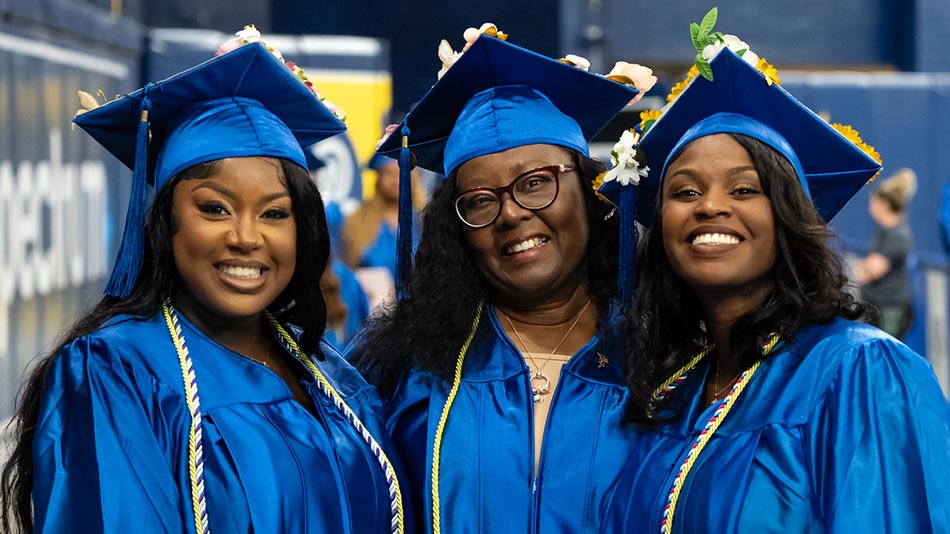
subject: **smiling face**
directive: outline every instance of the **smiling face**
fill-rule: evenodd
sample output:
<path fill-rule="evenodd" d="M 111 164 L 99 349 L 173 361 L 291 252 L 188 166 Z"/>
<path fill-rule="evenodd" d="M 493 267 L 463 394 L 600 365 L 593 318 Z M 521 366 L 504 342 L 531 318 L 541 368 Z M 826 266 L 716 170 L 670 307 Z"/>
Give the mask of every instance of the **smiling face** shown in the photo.
<path fill-rule="evenodd" d="M 662 186 L 661 224 L 664 247 L 673 271 L 696 291 L 701 300 L 706 296 L 727 293 L 746 296 L 754 301 L 761 300 L 772 288 L 770 273 L 776 261 L 776 228 L 770 201 L 764 193 L 759 175 L 748 152 L 728 134 L 716 134 L 698 139 L 689 144 L 668 167 Z"/>
<path fill-rule="evenodd" d="M 465 228 L 465 239 L 477 269 L 488 285 L 494 297 L 503 302 L 516 302 L 522 307 L 554 301 L 571 294 L 586 277 L 586 252 L 589 236 L 588 215 L 577 170 L 560 173 L 558 197 L 547 207 L 534 211 L 520 207 L 508 193 L 503 194 L 501 210 L 496 220 L 483 228 Z M 475 158 L 463 164 L 457 171 L 457 190 L 461 193 L 477 188 L 496 188 L 505 186 L 528 170 L 559 164 L 573 166 L 571 154 L 567 150 L 551 145 L 527 145 Z"/>
<path fill-rule="evenodd" d="M 172 239 L 175 262 L 181 283 L 175 298 L 176 305 L 196 320 L 207 323 L 255 317 L 274 301 L 287 286 L 295 270 L 297 237 L 296 220 L 291 199 L 283 178 L 279 161 L 273 158 L 252 157 L 221 159 L 217 171 L 206 178 L 184 180 L 177 184 L 173 200 L 178 229 Z"/>

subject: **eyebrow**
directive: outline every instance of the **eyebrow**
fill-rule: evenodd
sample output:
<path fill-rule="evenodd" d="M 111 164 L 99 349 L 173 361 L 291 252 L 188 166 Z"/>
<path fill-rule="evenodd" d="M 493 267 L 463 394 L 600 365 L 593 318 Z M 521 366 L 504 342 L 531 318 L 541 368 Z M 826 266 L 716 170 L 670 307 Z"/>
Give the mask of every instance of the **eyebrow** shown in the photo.
<path fill-rule="evenodd" d="M 229 199 L 233 200 L 235 196 L 233 192 L 220 184 L 211 180 L 205 180 L 196 186 L 195 189 L 206 188 L 211 189 L 221 194 Z M 286 190 L 268 195 L 262 199 L 262 203 L 270 202 L 279 198 L 288 197 L 290 196 L 289 191 Z"/>
<path fill-rule="evenodd" d="M 569 167 L 576 171 L 578 166 L 573 162 L 561 163 L 549 163 L 545 164 L 541 163 L 530 165 L 521 165 L 524 169 L 512 177 L 511 182 L 532 172 L 548 167 L 555 167 L 560 166 Z M 459 191 L 463 193 L 475 190 L 484 189 L 492 189 L 491 187 L 483 185 L 464 189 L 459 188 Z M 468 179 L 473 181 L 486 180 L 491 179 L 484 175 L 480 175 Z"/>
<path fill-rule="evenodd" d="M 754 165 L 747 165 L 733 168 L 727 171 L 727 177 L 733 177 L 748 172 L 752 172 L 759 173 Z M 671 179 L 682 174 L 691 177 L 696 177 L 700 174 L 698 170 L 690 167 L 686 167 L 681 169 L 677 169 L 672 175 L 666 177 L 664 181 Z"/>

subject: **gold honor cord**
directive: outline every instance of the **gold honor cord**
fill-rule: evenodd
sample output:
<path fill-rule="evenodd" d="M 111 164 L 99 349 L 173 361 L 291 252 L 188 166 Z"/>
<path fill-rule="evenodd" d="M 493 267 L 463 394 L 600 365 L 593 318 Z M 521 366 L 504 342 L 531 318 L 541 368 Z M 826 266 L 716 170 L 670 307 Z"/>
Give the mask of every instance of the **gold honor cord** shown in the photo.
<path fill-rule="evenodd" d="M 741 374 L 728 395 L 722 400 L 690 449 L 685 460 L 680 466 L 669 492 L 660 527 L 661 534 L 671 534 L 677 505 L 682 488 L 692 468 L 702 451 L 716 431 L 720 426 L 762 363 L 760 359 Z M 778 343 L 780 337 L 776 334 L 772 334 L 762 346 L 762 357 L 767 356 Z M 675 374 L 682 378 L 699 361 L 695 358 Z M 711 347 L 706 347 L 697 357 L 706 355 L 711 351 Z M 664 395 L 662 386 L 656 391 L 655 396 Z M 664 384 L 667 388 L 670 384 Z"/>
<path fill-rule="evenodd" d="M 393 466 L 385 452 L 358 417 L 315 365 L 302 351 L 294 340 L 272 314 L 265 312 L 266 316 L 286 346 L 297 359 L 307 367 L 317 381 L 320 388 L 344 414 L 351 423 L 369 445 L 384 472 L 390 491 L 391 496 L 392 532 L 396 534 L 402 534 L 404 530 L 404 515 L 402 499 L 399 483 Z"/>
<path fill-rule="evenodd" d="M 208 520 L 205 494 L 203 470 L 203 445 L 202 441 L 203 429 L 197 383 L 191 359 L 178 321 L 177 314 L 169 301 L 165 300 L 162 306 L 163 314 L 177 354 L 184 385 L 185 400 L 190 416 L 190 420 L 188 440 L 188 464 L 192 509 L 196 534 L 210 533 L 210 526 Z"/>
<path fill-rule="evenodd" d="M 431 479 L 432 509 L 432 534 L 441 534 L 440 518 L 439 478 L 440 466 L 440 455 L 442 438 L 448 415 L 459 389 L 462 376 L 462 371 L 465 357 L 479 325 L 483 307 L 482 303 L 478 303 L 476 314 L 469 334 L 460 350 L 457 360 L 453 382 L 447 398 L 442 410 L 439 422 L 436 431 L 434 440 Z"/>

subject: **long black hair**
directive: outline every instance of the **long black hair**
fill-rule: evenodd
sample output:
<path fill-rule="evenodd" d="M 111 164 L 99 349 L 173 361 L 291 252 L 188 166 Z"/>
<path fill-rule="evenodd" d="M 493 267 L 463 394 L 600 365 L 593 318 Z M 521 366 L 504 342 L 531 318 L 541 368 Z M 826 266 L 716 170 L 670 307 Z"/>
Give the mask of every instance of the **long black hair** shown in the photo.
<path fill-rule="evenodd" d="M 785 342 L 794 342 L 794 335 L 803 325 L 826 323 L 837 317 L 856 319 L 865 317 L 866 309 L 845 290 L 847 280 L 840 261 L 827 244 L 832 234 L 803 189 L 792 166 L 785 157 L 756 139 L 739 134 L 728 134 L 748 152 L 759 175 L 765 195 L 769 198 L 775 222 L 776 258 L 771 272 L 772 290 L 760 306 L 741 317 L 730 329 L 730 347 L 739 357 L 739 366 L 746 367 L 763 358 L 757 348 L 770 333 L 781 333 Z M 644 424 L 655 424 L 669 419 L 659 417 L 659 408 L 672 408 L 671 413 L 676 417 L 677 405 L 655 406 L 652 394 L 661 383 L 689 361 L 707 341 L 701 333 L 702 309 L 694 291 L 673 272 L 664 248 L 661 221 L 662 187 L 658 193 L 652 228 L 638 263 L 636 301 L 627 315 L 625 333 L 628 351 L 627 384 L 632 395 L 627 410 L 627 421 Z"/>
<path fill-rule="evenodd" d="M 384 398 L 390 396 L 403 373 L 413 368 L 429 371 L 443 379 L 450 378 L 459 351 L 470 330 L 479 302 L 489 302 L 488 290 L 475 267 L 464 239 L 463 226 L 454 210 L 453 202 L 457 193 L 456 178 L 454 174 L 436 188 L 423 214 L 422 231 L 409 283 L 409 296 L 397 302 L 393 308 L 374 318 L 354 344 L 350 360 L 379 391 Z M 579 174 L 589 221 L 589 235 L 586 258 L 588 287 L 598 308 L 599 321 L 603 322 L 609 313 L 610 300 L 616 296 L 617 219 L 611 207 L 597 198 L 591 186 L 592 180 L 606 168 L 600 161 L 572 152 L 572 157 Z"/>
<path fill-rule="evenodd" d="M 174 294 L 179 284 L 172 248 L 172 238 L 179 229 L 173 206 L 174 189 L 180 181 L 207 178 L 220 169 L 220 160 L 197 165 L 181 172 L 157 193 L 149 212 L 145 230 L 144 256 L 139 277 L 129 296 L 122 299 L 105 296 L 88 312 L 77 320 L 62 336 L 53 350 L 33 363 L 21 390 L 15 415 L 11 422 L 14 442 L 11 456 L 3 468 L 0 486 L 0 530 L 13 533 L 15 524 L 23 534 L 33 533 L 31 497 L 33 486 L 33 471 L 32 444 L 38 421 L 41 398 L 46 378 L 58 355 L 67 344 L 102 327 L 109 320 L 121 315 L 144 318 L 158 312 L 164 299 Z M 283 180 L 289 191 L 297 223 L 297 259 L 294 274 L 287 287 L 268 309 L 282 322 L 293 324 L 303 328 L 299 343 L 302 350 L 321 356 L 318 343 L 326 324 L 326 310 L 319 286 L 320 276 L 327 264 L 329 252 L 329 238 L 322 200 L 318 190 L 305 169 L 287 160 L 280 160 Z"/>

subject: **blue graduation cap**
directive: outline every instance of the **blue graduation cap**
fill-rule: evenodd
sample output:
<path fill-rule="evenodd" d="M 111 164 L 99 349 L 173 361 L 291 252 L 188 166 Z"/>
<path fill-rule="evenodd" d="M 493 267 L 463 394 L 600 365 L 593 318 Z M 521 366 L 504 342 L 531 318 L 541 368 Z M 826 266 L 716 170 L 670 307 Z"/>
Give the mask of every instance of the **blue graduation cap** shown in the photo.
<path fill-rule="evenodd" d="M 823 218 L 829 222 L 861 187 L 882 168 L 879 162 L 775 83 L 770 83 L 763 74 L 728 48 L 724 48 L 709 62 L 713 81 L 696 75 L 641 138 L 636 151 L 644 154 L 650 171 L 640 182 L 636 192 L 613 181 L 603 183 L 598 191 L 621 208 L 621 251 L 619 280 L 622 305 L 629 306 L 632 302 L 636 239 L 635 219 L 645 226 L 652 224 L 657 194 L 669 163 L 689 143 L 702 137 L 720 133 L 742 134 L 759 140 L 777 151 L 791 163 L 804 189 Z"/>
<path fill-rule="evenodd" d="M 148 84 L 143 88 L 76 117 L 73 121 L 133 171 L 133 181 L 123 238 L 116 263 L 105 291 L 108 295 L 124 298 L 132 291 L 140 270 L 143 250 L 144 215 L 146 210 L 146 183 L 151 183 L 157 191 L 179 172 L 198 164 L 223 158 L 261 156 L 285 158 L 307 169 L 303 147 L 345 131 L 345 127 L 287 67 L 262 45 L 255 42 L 203 63 L 160 82 Z"/>
<path fill-rule="evenodd" d="M 401 126 L 401 136 L 392 135 L 380 146 L 379 153 L 400 159 L 400 202 L 397 274 L 396 279 L 397 293 L 401 296 L 407 284 L 411 258 L 411 195 L 409 173 L 413 158 L 420 167 L 448 176 L 465 162 L 477 157 L 531 144 L 548 144 L 562 146 L 589 156 L 588 142 L 638 93 L 633 88 L 486 35 L 481 35 L 405 117 Z"/>
<path fill-rule="evenodd" d="M 318 171 L 326 166 L 326 162 L 315 155 L 311 149 L 307 148 L 303 150 L 306 162 L 306 169 L 311 172 Z"/>
<path fill-rule="evenodd" d="M 726 47 L 710 61 L 713 81 L 697 75 L 641 138 L 637 151 L 643 151 L 651 171 L 640 183 L 636 211 L 637 218 L 644 226 L 652 223 L 655 198 L 669 162 L 689 143 L 701 137 L 721 133 L 734 133 L 746 135 L 761 141 L 787 158 L 794 168 L 803 187 L 824 219 L 829 222 L 861 187 L 881 169 L 881 164 L 777 84 L 769 84 L 762 73 Z M 607 182 L 599 191 L 610 199 L 616 199 L 621 186 L 614 182 Z"/>
<path fill-rule="evenodd" d="M 389 157 L 383 155 L 378 152 L 375 152 L 366 164 L 366 168 L 372 170 L 377 171 L 388 165 L 399 163 L 397 161 Z"/>

